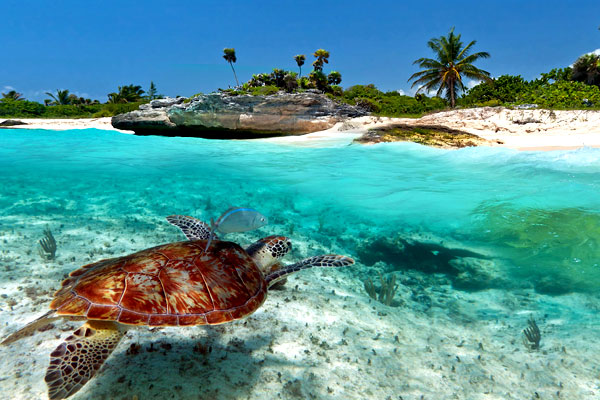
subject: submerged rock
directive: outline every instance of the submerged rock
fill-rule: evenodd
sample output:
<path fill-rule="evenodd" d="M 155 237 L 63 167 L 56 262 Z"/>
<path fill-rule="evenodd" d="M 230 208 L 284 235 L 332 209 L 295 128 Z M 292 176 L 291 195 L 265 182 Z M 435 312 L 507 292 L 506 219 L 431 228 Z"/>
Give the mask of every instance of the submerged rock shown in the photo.
<path fill-rule="evenodd" d="M 374 237 L 358 246 L 356 252 L 360 260 L 364 265 L 369 266 L 381 262 L 389 266 L 389 271 L 406 271 L 413 270 L 432 275 L 443 274 L 449 279 L 454 288 L 469 291 L 481 290 L 506 286 L 505 278 L 503 277 L 496 260 L 492 259 L 487 255 L 466 248 L 452 247 L 433 241 L 421 241 L 399 235 L 395 237 Z"/>
<path fill-rule="evenodd" d="M 393 124 L 371 129 L 354 141 L 365 144 L 372 144 L 386 142 L 408 141 L 434 147 L 445 148 L 459 148 L 475 146 L 489 143 L 488 141 L 470 133 L 440 125 L 406 124 Z"/>
<path fill-rule="evenodd" d="M 140 135 L 191 136 L 222 139 L 239 138 L 251 138 L 305 134 L 331 128 L 334 124 L 347 118 L 361 116 L 367 114 L 362 109 L 344 104 L 339 104 L 322 94 L 310 92 L 292 94 L 284 93 L 267 96 L 240 95 L 236 96 L 220 93 L 200 95 L 190 99 L 180 97 L 155 100 L 146 105 L 141 106 L 139 110 L 112 117 L 112 124 L 116 129 L 131 130 Z"/>

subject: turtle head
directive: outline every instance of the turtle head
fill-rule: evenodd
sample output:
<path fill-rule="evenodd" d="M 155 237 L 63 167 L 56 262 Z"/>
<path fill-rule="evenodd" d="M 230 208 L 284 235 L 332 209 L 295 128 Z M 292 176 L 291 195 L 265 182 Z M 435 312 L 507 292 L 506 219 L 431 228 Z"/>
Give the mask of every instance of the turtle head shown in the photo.
<path fill-rule="evenodd" d="M 289 238 L 282 236 L 270 236 L 261 239 L 249 246 L 246 250 L 256 263 L 260 270 L 266 275 L 271 269 L 270 267 L 281 260 L 290 250 L 292 245 Z"/>

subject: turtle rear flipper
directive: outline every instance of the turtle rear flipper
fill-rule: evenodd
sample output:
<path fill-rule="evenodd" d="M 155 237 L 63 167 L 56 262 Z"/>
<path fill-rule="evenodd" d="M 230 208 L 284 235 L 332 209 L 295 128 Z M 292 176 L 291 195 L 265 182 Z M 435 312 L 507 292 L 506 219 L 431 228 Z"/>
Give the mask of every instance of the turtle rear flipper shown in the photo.
<path fill-rule="evenodd" d="M 279 281 L 288 275 L 301 270 L 313 267 L 341 267 L 355 264 L 354 260 L 350 257 L 332 254 L 328 255 L 324 255 L 311 257 L 294 264 L 285 267 L 269 274 L 265 277 L 268 287 L 270 288 Z"/>
<path fill-rule="evenodd" d="M 115 348 L 123 336 L 125 331 L 119 329 L 116 323 L 109 321 L 98 321 L 90 320 L 78 329 L 54 350 L 51 354 L 50 363 L 45 378 L 48 388 L 49 400 L 64 399 L 74 394 L 88 381 L 92 378 Z"/>
<path fill-rule="evenodd" d="M 56 311 L 57 310 L 52 310 L 39 318 L 27 324 L 27 325 L 15 332 L 10 335 L 0 343 L 2 345 L 7 345 L 28 336 L 31 336 L 35 331 L 48 325 L 53 321 L 62 317 L 54 316 Z"/>
<path fill-rule="evenodd" d="M 171 224 L 178 227 L 184 234 L 188 240 L 208 240 L 211 235 L 211 230 L 209 225 L 195 218 L 189 216 L 179 215 L 172 215 L 166 217 L 167 221 Z M 212 236 L 216 238 L 215 234 Z"/>

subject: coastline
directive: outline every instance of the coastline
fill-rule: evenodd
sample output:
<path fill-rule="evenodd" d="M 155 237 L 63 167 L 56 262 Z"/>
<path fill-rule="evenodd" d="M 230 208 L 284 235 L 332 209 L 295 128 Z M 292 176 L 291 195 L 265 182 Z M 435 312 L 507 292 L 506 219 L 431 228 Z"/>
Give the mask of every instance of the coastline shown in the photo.
<path fill-rule="evenodd" d="M 259 139 L 277 143 L 312 147 L 328 143 L 350 142 L 370 130 L 397 124 L 416 126 L 424 124 L 437 125 L 473 134 L 487 141 L 484 145 L 509 148 L 524 151 L 572 150 L 584 147 L 600 148 L 600 111 L 592 110 L 514 110 L 498 107 L 477 108 L 446 111 L 430 114 L 417 119 L 411 118 L 394 118 L 370 116 L 354 118 L 339 123 L 329 129 L 299 136 L 290 136 Z M 115 131 L 132 134 L 132 131 L 120 130 L 111 126 L 111 117 L 82 119 L 18 119 L 28 124 L 6 127 L 10 129 L 43 129 L 56 130 L 87 129 L 92 128 Z"/>
<path fill-rule="evenodd" d="M 83 118 L 71 119 L 67 118 L 61 119 L 25 118 L 2 118 L 0 121 L 8 120 L 8 119 L 21 121 L 25 123 L 25 125 L 6 126 L 1 128 L 8 129 L 35 129 L 58 130 L 85 129 L 98 129 L 115 131 L 132 134 L 132 131 L 120 130 L 113 127 L 111 123 L 111 117 L 103 117 L 101 118 Z"/>

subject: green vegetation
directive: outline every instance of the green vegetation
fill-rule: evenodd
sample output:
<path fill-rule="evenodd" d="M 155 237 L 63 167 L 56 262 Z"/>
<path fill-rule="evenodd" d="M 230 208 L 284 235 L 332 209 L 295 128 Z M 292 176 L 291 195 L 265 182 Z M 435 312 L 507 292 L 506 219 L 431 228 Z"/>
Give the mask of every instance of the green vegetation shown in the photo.
<path fill-rule="evenodd" d="M 484 82 L 470 89 L 467 95 L 460 99 L 459 103 L 464 106 L 513 106 L 523 104 L 535 104 L 542 108 L 557 109 L 571 109 L 600 108 L 600 90 L 598 86 L 584 83 L 573 79 L 575 75 L 570 68 L 552 70 L 548 73 L 542 74 L 541 78 L 531 81 L 526 81 L 520 76 L 503 75 L 488 82 Z"/>
<path fill-rule="evenodd" d="M 328 60 L 330 56 L 329 52 L 323 49 L 317 49 L 313 55 L 317 58 L 316 59 L 313 63 L 313 65 L 314 71 L 318 71 L 322 72 L 325 63 L 328 63 Z"/>
<path fill-rule="evenodd" d="M 225 48 L 223 57 L 230 65 L 232 69 L 236 82 L 236 87 L 239 87 L 239 82 L 234 68 L 233 65 L 237 60 L 236 54 L 234 48 Z"/>
<path fill-rule="evenodd" d="M 463 77 L 479 80 L 489 80 L 489 72 L 479 69 L 472 64 L 479 59 L 491 57 L 488 52 L 481 52 L 469 54 L 476 41 L 472 41 L 464 48 L 461 39 L 461 35 L 455 35 L 453 27 L 447 36 L 431 39 L 427 44 L 435 54 L 436 59 L 426 58 L 420 58 L 413 63 L 425 69 L 412 75 L 409 80 L 415 80 L 412 86 L 421 85 L 416 93 L 425 90 L 429 92 L 437 89 L 437 96 L 441 95 L 444 91 L 451 107 L 455 107 L 459 89 L 465 91 L 463 83 Z"/>
<path fill-rule="evenodd" d="M 303 76 L 302 75 L 302 65 L 304 65 L 306 57 L 306 56 L 302 54 L 300 55 L 296 55 L 294 58 L 299 68 L 299 77 Z"/>
<path fill-rule="evenodd" d="M 82 105 L 76 105 L 70 104 L 64 105 L 46 106 L 37 102 L 27 101 L 19 101 L 11 100 L 7 101 L 3 99 L 0 103 L 0 118 L 11 118 L 15 117 L 26 118 L 91 118 L 108 117 L 138 109 L 142 102 L 128 103 L 122 103 L 120 104 L 114 103 Z"/>
<path fill-rule="evenodd" d="M 151 81 L 147 96 L 147 99 L 151 101 L 152 100 L 156 99 L 163 96 L 158 95 L 157 93 L 157 89 L 153 81 Z"/>
<path fill-rule="evenodd" d="M 24 99 L 22 95 L 13 90 L 7 93 L 3 93 L 0 102 L 0 118 L 90 118 L 109 117 L 138 109 L 141 104 L 162 96 L 157 94 L 156 86 L 151 82 L 149 91 L 147 96 L 143 96 L 144 90 L 138 85 L 127 85 L 118 87 L 118 92 L 108 94 L 108 102 L 102 105 L 99 101 L 76 96 L 67 90 L 57 90 L 53 93 L 46 93 L 50 98 L 45 100 L 44 104 Z"/>
<path fill-rule="evenodd" d="M 396 91 L 388 92 L 382 92 L 373 85 L 355 85 L 343 91 L 340 100 L 348 104 L 360 106 L 376 115 L 395 117 L 418 116 L 430 111 L 444 109 L 447 103 L 442 99 L 438 97 L 431 98 L 420 94 L 414 97 L 403 95 Z"/>
<path fill-rule="evenodd" d="M 402 95 L 395 91 L 385 93 L 380 91 L 373 85 L 356 85 L 344 90 L 340 85 L 342 81 L 342 74 L 338 71 L 332 71 L 327 74 L 323 71 L 324 64 L 329 64 L 330 53 L 323 49 L 319 49 L 314 52 L 313 72 L 312 70 L 307 77 L 300 76 L 306 57 L 302 55 L 296 55 L 294 59 L 299 67 L 299 73 L 276 68 L 270 73 L 253 74 L 251 79 L 234 89 L 219 90 L 232 95 L 271 95 L 283 91 L 290 93 L 311 90 L 317 90 L 328 95 L 333 100 L 359 106 L 376 115 L 396 117 L 417 117 L 434 110 L 440 110 L 446 108 L 446 102 L 438 97 L 430 98 L 421 94 L 414 97 Z"/>
<path fill-rule="evenodd" d="M 590 85 L 600 86 L 600 55 L 594 54 L 585 54 L 575 61 L 572 68 L 571 80 L 584 83 Z"/>
<path fill-rule="evenodd" d="M 141 102 L 143 99 L 143 94 L 146 92 L 138 85 L 131 85 L 133 84 L 125 86 L 118 86 L 118 93 L 112 93 L 108 94 L 108 103 L 126 103 Z"/>

